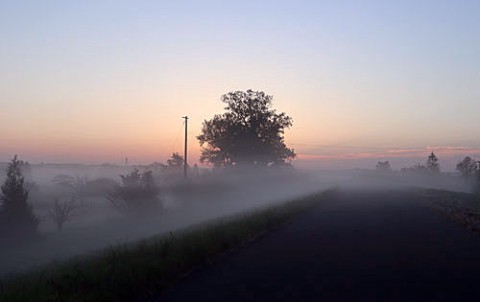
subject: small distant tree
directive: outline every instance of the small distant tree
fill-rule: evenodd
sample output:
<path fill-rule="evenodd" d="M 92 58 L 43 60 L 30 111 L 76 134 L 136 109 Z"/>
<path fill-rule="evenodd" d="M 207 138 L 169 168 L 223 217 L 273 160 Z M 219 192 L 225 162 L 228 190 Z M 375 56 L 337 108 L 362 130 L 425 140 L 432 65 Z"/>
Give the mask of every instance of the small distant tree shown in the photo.
<path fill-rule="evenodd" d="M 39 221 L 34 214 L 31 206 L 28 202 L 29 193 L 25 186 L 25 181 L 21 170 L 22 162 L 18 158 L 16 154 L 9 164 L 7 170 L 7 177 L 1 187 L 2 194 L 0 196 L 1 205 L 0 212 L 0 226 L 3 231 L 7 232 L 11 235 L 24 236 L 28 237 L 36 234 Z"/>
<path fill-rule="evenodd" d="M 73 197 L 68 201 L 64 201 L 62 202 L 57 199 L 54 200 L 53 209 L 48 213 L 54 222 L 56 226 L 58 231 L 62 231 L 65 224 L 73 219 L 75 215 L 76 210 L 79 206 L 75 197 Z"/>
<path fill-rule="evenodd" d="M 432 152 L 427 158 L 426 167 L 427 172 L 434 174 L 436 174 L 440 173 L 440 167 L 437 156 Z"/>
<path fill-rule="evenodd" d="M 168 167 L 173 168 L 179 168 L 183 167 L 184 161 L 184 160 L 183 156 L 179 155 L 180 154 L 176 152 L 172 154 L 171 158 L 167 160 L 167 163 Z"/>
<path fill-rule="evenodd" d="M 465 180 L 467 182 L 474 177 L 477 172 L 479 168 L 479 162 L 475 160 L 468 156 L 466 156 L 462 161 L 458 162 L 456 168 L 460 173 Z"/>
<path fill-rule="evenodd" d="M 376 166 L 376 170 L 379 172 L 391 172 L 391 166 L 389 161 L 383 161 L 385 162 L 379 161 Z"/>
<path fill-rule="evenodd" d="M 111 206 L 123 213 L 141 212 L 142 211 L 151 209 L 159 206 L 159 195 L 160 191 L 154 181 L 151 170 L 140 173 L 137 168 L 127 175 L 120 175 L 122 183 L 122 185 L 117 185 L 111 193 L 107 195 L 107 199 Z"/>

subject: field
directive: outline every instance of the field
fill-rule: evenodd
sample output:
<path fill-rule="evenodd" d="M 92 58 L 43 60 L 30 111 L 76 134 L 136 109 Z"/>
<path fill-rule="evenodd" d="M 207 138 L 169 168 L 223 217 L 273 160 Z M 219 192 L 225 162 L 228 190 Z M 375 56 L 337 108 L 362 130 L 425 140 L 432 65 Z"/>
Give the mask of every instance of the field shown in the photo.
<path fill-rule="evenodd" d="M 432 208 L 438 211 L 450 219 L 451 219 L 464 226 L 475 233 L 480 234 L 480 201 L 478 196 L 471 194 L 455 192 L 423 189 L 418 191 L 418 194 L 428 202 Z"/>

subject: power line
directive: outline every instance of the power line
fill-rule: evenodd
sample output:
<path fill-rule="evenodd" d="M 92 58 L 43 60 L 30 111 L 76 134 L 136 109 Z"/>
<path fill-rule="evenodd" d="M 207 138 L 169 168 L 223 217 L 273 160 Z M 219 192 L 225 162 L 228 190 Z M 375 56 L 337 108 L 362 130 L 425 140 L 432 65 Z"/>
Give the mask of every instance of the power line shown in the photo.
<path fill-rule="evenodd" d="M 184 116 L 183 119 L 185 119 L 185 134 L 184 151 L 184 177 L 186 180 L 187 176 L 187 152 L 188 134 L 188 116 Z"/>
<path fill-rule="evenodd" d="M 173 153 L 175 153 L 178 145 L 182 130 L 182 129 L 184 126 L 184 121 L 181 126 L 179 126 L 174 138 L 174 140 L 173 140 L 170 148 L 168 152 L 173 152 L 166 155 L 166 158 L 170 158 L 168 157 Z"/>

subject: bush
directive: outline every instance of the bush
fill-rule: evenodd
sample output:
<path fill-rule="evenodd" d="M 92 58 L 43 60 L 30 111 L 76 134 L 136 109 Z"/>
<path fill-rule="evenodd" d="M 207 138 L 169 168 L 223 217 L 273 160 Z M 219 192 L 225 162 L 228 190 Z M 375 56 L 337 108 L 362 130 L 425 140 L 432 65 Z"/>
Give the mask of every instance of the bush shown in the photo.
<path fill-rule="evenodd" d="M 116 185 L 113 191 L 107 195 L 107 199 L 111 206 L 123 213 L 142 212 L 155 208 L 159 206 L 160 201 L 158 196 L 160 192 L 153 179 L 151 170 L 140 173 L 138 169 L 137 169 L 126 175 L 120 175 L 122 181 L 122 185 Z"/>

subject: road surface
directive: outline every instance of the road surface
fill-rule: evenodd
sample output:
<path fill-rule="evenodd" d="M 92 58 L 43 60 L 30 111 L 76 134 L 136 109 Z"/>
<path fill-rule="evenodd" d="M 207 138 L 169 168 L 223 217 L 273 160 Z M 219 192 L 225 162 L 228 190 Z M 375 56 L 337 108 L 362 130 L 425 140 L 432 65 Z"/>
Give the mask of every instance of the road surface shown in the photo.
<path fill-rule="evenodd" d="M 150 301 L 456 301 L 477 300 L 480 295 L 480 237 L 476 236 L 420 203 L 412 200 L 407 192 L 391 191 L 345 191 L 311 211 L 301 215 L 288 224 L 268 234 L 247 247 L 225 254 L 213 263 L 197 270 L 162 295 Z"/>

